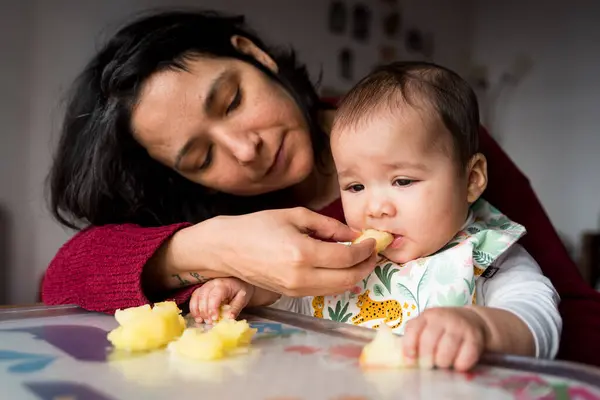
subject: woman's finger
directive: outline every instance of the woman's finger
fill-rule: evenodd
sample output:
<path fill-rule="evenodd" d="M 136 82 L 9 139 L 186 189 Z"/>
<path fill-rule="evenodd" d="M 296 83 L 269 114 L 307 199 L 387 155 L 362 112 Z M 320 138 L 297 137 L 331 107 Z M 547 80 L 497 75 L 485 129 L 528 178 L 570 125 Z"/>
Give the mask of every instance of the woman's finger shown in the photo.
<path fill-rule="evenodd" d="M 340 268 L 336 269 L 328 268 L 314 268 L 301 271 L 300 277 L 298 282 L 291 282 L 287 287 L 282 290 L 272 290 L 290 296 L 336 295 L 349 290 L 360 282 L 372 272 L 376 262 L 376 255 L 373 253 L 368 259 L 357 265 L 349 268 Z"/>
<path fill-rule="evenodd" d="M 290 221 L 304 233 L 310 233 L 312 237 L 323 240 L 338 242 L 350 242 L 360 236 L 359 232 L 355 231 L 346 225 L 335 219 L 317 213 L 308 209 L 299 207 L 291 210 L 288 209 Z"/>
<path fill-rule="evenodd" d="M 306 238 L 306 254 L 308 254 L 307 260 L 312 266 L 320 268 L 348 268 L 359 265 L 375 255 L 375 239 L 368 239 L 364 241 L 350 246 L 339 243 L 326 242 L 311 238 Z"/>

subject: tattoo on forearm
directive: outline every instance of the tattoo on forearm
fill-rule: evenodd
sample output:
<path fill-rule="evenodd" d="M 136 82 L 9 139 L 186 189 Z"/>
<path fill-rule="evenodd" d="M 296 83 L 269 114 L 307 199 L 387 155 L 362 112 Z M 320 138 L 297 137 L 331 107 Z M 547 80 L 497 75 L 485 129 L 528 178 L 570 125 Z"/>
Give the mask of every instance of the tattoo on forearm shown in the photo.
<path fill-rule="evenodd" d="M 190 282 L 187 280 L 183 278 L 178 274 L 173 274 L 172 277 L 176 279 L 179 283 L 180 287 L 185 287 L 190 285 Z"/>
<path fill-rule="evenodd" d="M 190 276 L 194 278 L 198 283 L 203 283 L 209 280 L 211 279 L 206 277 L 202 276 L 196 272 L 189 272 Z"/>
<path fill-rule="evenodd" d="M 178 283 L 181 288 L 186 287 L 191 285 L 195 283 L 203 283 L 208 281 L 212 278 L 208 278 L 203 276 L 196 272 L 190 272 L 189 275 L 190 279 L 186 279 L 185 275 L 183 276 L 179 274 L 172 274 L 171 277 L 175 279 Z"/>

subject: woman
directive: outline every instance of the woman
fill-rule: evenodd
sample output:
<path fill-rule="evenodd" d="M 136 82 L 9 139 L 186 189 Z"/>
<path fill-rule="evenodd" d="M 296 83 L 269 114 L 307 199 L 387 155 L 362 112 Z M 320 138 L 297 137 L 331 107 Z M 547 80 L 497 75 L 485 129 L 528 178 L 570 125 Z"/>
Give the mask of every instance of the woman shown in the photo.
<path fill-rule="evenodd" d="M 327 133 L 334 111 L 319 101 L 303 67 L 296 62 L 293 52 L 271 52 L 260 39 L 246 30 L 242 18 L 228 18 L 210 13 L 173 12 L 147 16 L 125 27 L 96 55 L 78 79 L 65 118 L 61 140 L 50 177 L 52 210 L 57 219 L 71 228 L 89 224 L 60 250 L 46 271 L 42 294 L 45 304 L 75 303 L 89 310 L 105 312 L 169 298 L 185 304 L 195 286 L 212 277 L 234 276 L 259 286 L 288 295 L 322 295 L 343 292 L 367 275 L 375 263 L 371 243 L 348 247 L 329 242 L 351 240 L 358 235 L 336 219 L 342 220 L 337 181 L 327 143 Z M 561 357 L 600 364 L 600 297 L 583 283 L 526 179 L 485 131 L 481 133 L 481 148 L 489 159 L 491 184 L 485 197 L 514 219 L 530 229 L 523 244 L 561 293 L 564 327 Z"/>

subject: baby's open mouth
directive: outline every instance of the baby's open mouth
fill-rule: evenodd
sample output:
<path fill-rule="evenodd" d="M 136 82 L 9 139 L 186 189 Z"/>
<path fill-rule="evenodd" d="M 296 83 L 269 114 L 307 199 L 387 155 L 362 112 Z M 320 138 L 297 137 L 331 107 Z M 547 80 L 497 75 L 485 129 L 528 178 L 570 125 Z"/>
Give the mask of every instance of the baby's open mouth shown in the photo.
<path fill-rule="evenodd" d="M 404 237 L 401 235 L 396 234 L 392 234 L 394 238 L 390 245 L 387 247 L 391 249 L 398 248 L 402 245 L 403 239 Z"/>

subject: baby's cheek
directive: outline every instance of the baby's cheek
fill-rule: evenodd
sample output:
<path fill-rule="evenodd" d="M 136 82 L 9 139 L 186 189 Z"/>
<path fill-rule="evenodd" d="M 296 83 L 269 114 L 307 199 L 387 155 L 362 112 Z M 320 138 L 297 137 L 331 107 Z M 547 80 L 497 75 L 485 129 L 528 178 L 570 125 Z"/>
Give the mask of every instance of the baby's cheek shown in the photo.
<path fill-rule="evenodd" d="M 361 230 L 365 227 L 366 219 L 366 215 L 363 208 L 360 203 L 360 202 L 355 199 L 352 199 L 349 195 L 342 194 L 342 202 L 344 213 L 345 220 L 347 225 L 354 229 Z"/>
<path fill-rule="evenodd" d="M 445 231 L 447 230 L 442 225 L 444 222 L 434 218 L 431 214 L 425 213 L 420 215 L 419 220 L 413 219 L 411 224 L 412 238 L 415 243 L 415 247 L 413 250 L 415 258 L 426 256 L 436 252 L 448 242 L 453 236 L 447 237 Z"/>

